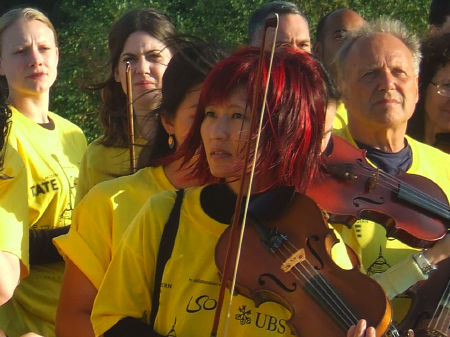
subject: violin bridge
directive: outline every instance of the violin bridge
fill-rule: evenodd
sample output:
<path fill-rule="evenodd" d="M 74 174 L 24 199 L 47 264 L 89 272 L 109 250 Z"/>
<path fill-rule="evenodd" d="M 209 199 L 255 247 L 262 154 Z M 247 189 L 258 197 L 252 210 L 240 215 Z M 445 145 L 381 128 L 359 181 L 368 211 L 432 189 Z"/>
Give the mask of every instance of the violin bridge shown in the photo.
<path fill-rule="evenodd" d="M 285 260 L 281 266 L 281 269 L 285 272 L 289 272 L 296 265 L 306 260 L 305 252 L 303 248 L 293 253 L 289 258 Z"/>
<path fill-rule="evenodd" d="M 378 168 L 375 172 L 368 180 L 367 188 L 368 192 L 372 192 L 376 187 L 378 183 L 379 177 L 379 170 Z"/>

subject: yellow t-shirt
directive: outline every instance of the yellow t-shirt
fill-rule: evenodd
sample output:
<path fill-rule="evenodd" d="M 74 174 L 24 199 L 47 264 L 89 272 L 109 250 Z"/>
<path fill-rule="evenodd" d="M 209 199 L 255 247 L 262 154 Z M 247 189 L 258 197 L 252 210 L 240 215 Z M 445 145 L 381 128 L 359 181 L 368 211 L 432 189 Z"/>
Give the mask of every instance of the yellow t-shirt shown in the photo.
<path fill-rule="evenodd" d="M 12 123 L 9 138 L 9 144 L 18 151 L 25 165 L 27 175 L 28 201 L 29 210 L 28 215 L 29 226 L 33 229 L 50 229 L 70 225 L 75 197 L 79 166 L 86 147 L 86 140 L 81 129 L 69 121 L 51 112 L 47 114 L 54 124 L 54 129 L 50 130 L 41 126 L 11 107 L 12 113 L 11 119 Z M 32 266 L 29 277 L 23 280 L 17 288 L 12 300 L 0 308 L 0 329 L 4 330 L 9 337 L 19 336 L 30 331 L 49 337 L 54 336 L 54 326 L 56 311 L 64 267 L 62 263 L 45 264 Z"/>
<path fill-rule="evenodd" d="M 140 170 L 134 174 L 102 182 L 93 187 L 75 208 L 71 229 L 68 234 L 55 238 L 54 242 L 61 254 L 72 261 L 88 278 L 98 290 L 112 256 L 116 249 L 123 233 L 146 200 L 152 195 L 168 190 L 175 190 L 167 178 L 162 167 L 148 167 Z"/>
<path fill-rule="evenodd" d="M 363 269 L 368 275 L 378 277 L 377 273 L 384 273 L 384 278 L 390 281 L 386 288 L 387 293 L 395 295 L 399 293 L 396 289 L 405 289 L 424 277 L 410 256 L 417 250 L 396 239 L 386 237 L 386 231 L 384 227 L 369 220 L 358 220 L 350 230 L 343 225 L 341 233 L 344 240 L 360 257 Z M 407 173 L 420 175 L 430 179 L 437 184 L 448 197 L 450 193 L 450 155 L 430 146 L 405 136 L 412 151 L 412 163 Z M 410 305 L 410 299 L 403 295 L 399 295 L 392 300 L 396 323 L 404 317 Z M 357 147 L 347 127 L 335 133 L 350 142 Z M 406 259 L 408 263 L 403 264 L 403 271 L 393 268 L 386 272 L 389 268 L 397 265 Z M 396 276 L 392 278 L 388 273 Z"/>
<path fill-rule="evenodd" d="M 339 130 L 343 128 L 348 124 L 347 111 L 343 102 L 340 102 L 337 108 L 336 115 L 333 121 L 333 129 L 334 131 Z"/>
<path fill-rule="evenodd" d="M 220 280 L 214 258 L 217 240 L 228 225 L 217 221 L 205 213 L 201 206 L 201 195 L 203 188 L 188 188 L 185 193 L 180 212 L 179 226 L 171 256 L 164 269 L 160 290 L 161 294 L 159 307 L 154 330 L 163 335 L 172 336 L 205 336 L 210 333 L 220 285 Z M 100 336 L 124 317 L 134 317 L 148 323 L 152 305 L 156 261 L 162 233 L 174 204 L 175 192 L 167 191 L 151 198 L 141 209 L 125 233 L 117 251 L 112 260 L 96 298 L 91 317 L 96 335 Z M 287 309 L 273 302 L 266 302 L 257 307 L 252 299 L 237 294 L 233 299 L 229 332 L 229 336 L 291 336 L 291 330 L 287 324 L 290 314 Z M 342 267 L 349 268 L 351 265 L 342 241 L 333 247 L 332 256 Z"/>
<path fill-rule="evenodd" d="M 92 187 L 101 182 L 130 174 L 130 156 L 128 148 L 120 147 L 107 147 L 99 143 L 99 139 L 95 139 L 88 147 L 81 163 L 79 178 L 79 183 L 77 189 L 76 205 L 81 200 Z M 136 140 L 135 151 L 136 161 L 145 143 L 143 138 L 139 138 Z"/>
<path fill-rule="evenodd" d="M 25 167 L 21 158 L 15 149 L 6 144 L 6 146 L 3 169 L 0 168 L 0 250 L 8 252 L 17 256 L 21 262 L 21 278 L 27 276 L 29 271 L 29 265 L 28 256 L 29 250 L 28 213 L 27 184 Z"/>

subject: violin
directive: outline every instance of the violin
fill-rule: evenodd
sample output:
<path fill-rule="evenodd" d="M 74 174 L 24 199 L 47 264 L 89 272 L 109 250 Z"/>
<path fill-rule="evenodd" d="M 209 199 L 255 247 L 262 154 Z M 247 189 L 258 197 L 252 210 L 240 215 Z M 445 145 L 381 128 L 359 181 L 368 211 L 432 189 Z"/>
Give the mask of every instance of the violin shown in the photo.
<path fill-rule="evenodd" d="M 426 281 L 421 281 L 410 288 L 406 293 L 413 299 L 412 306 L 403 320 L 399 325 L 399 330 L 405 331 L 411 327 L 415 332 L 415 337 L 444 337 L 449 336 L 450 330 L 450 259 L 446 259 L 438 264 L 438 269 L 431 274 Z"/>
<path fill-rule="evenodd" d="M 387 236 L 396 238 L 412 247 L 421 248 L 429 247 L 446 235 L 450 222 L 450 209 L 446 195 L 439 186 L 429 179 L 418 175 L 409 174 L 402 172 L 395 176 L 386 173 L 369 164 L 365 156 L 365 151 L 356 148 L 340 137 L 332 135 L 333 148 L 330 154 L 325 156 L 321 171 L 310 185 L 306 192 L 320 207 L 330 214 L 328 222 L 345 224 L 350 227 L 357 219 L 366 219 L 374 221 L 386 227 Z"/>
<path fill-rule="evenodd" d="M 397 330 L 390 325 L 391 317 L 391 308 L 382 288 L 378 283 L 355 268 L 348 270 L 341 269 L 332 260 L 330 254 L 331 248 L 338 240 L 325 221 L 322 212 L 313 200 L 290 189 L 283 188 L 267 192 L 249 203 L 244 240 L 241 247 L 240 270 L 237 276 L 236 291 L 254 300 L 257 305 L 267 301 L 274 301 L 286 307 L 293 314 L 288 322 L 296 336 L 316 337 L 331 336 L 344 337 L 351 325 L 356 325 L 359 319 L 365 318 L 371 326 L 376 327 L 377 336 L 383 336 L 387 331 L 389 336 L 399 336 Z M 229 227 L 219 239 L 215 252 L 216 264 L 222 275 L 230 232 Z"/>

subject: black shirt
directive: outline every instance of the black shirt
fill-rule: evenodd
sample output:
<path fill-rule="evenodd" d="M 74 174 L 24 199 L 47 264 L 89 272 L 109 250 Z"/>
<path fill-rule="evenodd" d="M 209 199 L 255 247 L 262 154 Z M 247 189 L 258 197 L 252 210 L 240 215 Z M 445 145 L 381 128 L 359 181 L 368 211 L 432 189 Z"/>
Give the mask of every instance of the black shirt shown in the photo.
<path fill-rule="evenodd" d="M 366 156 L 373 164 L 381 170 L 390 174 L 395 175 L 402 171 L 406 172 L 411 166 L 412 162 L 412 151 L 410 146 L 405 139 L 405 147 L 398 152 L 394 153 L 381 151 L 370 146 L 359 142 L 355 140 L 358 147 L 367 151 Z"/>

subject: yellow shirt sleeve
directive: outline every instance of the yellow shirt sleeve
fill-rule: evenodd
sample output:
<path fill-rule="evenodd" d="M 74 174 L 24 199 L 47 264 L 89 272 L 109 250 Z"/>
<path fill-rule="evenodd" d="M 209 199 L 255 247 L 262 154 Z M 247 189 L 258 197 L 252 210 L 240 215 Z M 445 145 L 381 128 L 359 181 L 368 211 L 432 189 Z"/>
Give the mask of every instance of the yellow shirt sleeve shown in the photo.
<path fill-rule="evenodd" d="M 85 274 L 94 286 L 98 289 L 110 262 L 113 254 L 117 248 L 124 232 L 140 209 L 150 197 L 166 190 L 171 190 L 175 189 L 167 178 L 162 167 L 146 167 L 133 174 L 102 182 L 93 187 L 75 208 L 71 227 L 69 233 L 53 240 L 61 255 L 71 260 L 81 272 Z"/>
<path fill-rule="evenodd" d="M 151 198 L 142 208 L 127 229 L 109 267 L 94 303 L 91 318 L 96 336 L 100 336 L 107 331 L 121 319 L 125 317 L 135 317 L 147 322 L 150 314 L 152 293 L 153 292 L 156 255 L 154 249 L 148 249 L 148 244 L 157 249 L 163 228 L 175 200 L 175 193 L 168 191 Z M 150 212 L 155 208 L 158 212 Z"/>
<path fill-rule="evenodd" d="M 18 153 L 11 147 L 6 144 L 6 149 L 3 168 L 0 172 L 0 250 L 6 251 L 15 255 L 21 260 L 21 278 L 27 276 L 29 271 L 28 212 L 26 171 L 24 165 Z"/>

